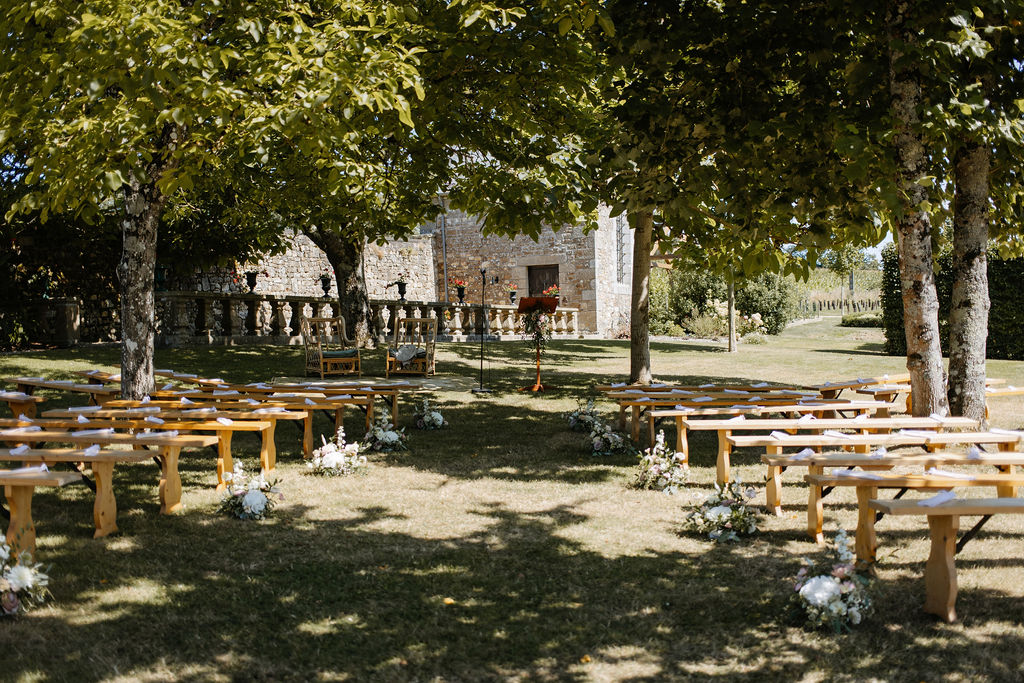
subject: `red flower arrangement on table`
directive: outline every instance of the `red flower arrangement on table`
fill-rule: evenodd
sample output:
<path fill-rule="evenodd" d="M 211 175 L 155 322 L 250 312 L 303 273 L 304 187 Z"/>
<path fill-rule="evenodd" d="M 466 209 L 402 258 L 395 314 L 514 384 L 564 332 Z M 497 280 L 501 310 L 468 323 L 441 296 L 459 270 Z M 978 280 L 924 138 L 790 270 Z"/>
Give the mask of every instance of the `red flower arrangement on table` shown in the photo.
<path fill-rule="evenodd" d="M 461 287 L 467 287 L 467 282 L 458 278 L 451 276 L 449 279 L 449 285 L 456 288 Z"/>
<path fill-rule="evenodd" d="M 557 284 L 554 284 L 542 291 L 542 296 L 553 297 L 559 297 L 559 288 Z"/>

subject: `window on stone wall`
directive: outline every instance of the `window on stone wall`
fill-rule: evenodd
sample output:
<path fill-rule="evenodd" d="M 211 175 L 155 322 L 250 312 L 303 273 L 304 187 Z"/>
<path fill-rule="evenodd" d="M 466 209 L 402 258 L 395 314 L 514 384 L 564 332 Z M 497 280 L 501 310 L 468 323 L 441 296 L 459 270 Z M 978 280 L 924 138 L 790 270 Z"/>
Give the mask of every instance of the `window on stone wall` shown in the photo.
<path fill-rule="evenodd" d="M 616 262 L 616 266 L 617 282 L 622 283 L 625 281 L 626 262 L 626 233 L 628 226 L 625 214 L 621 214 L 616 217 L 615 230 Z"/>
<path fill-rule="evenodd" d="M 558 275 L 559 269 L 558 265 L 547 265 L 543 266 L 527 266 L 528 276 L 529 296 L 534 297 L 541 296 L 543 291 L 552 285 L 558 285 Z"/>

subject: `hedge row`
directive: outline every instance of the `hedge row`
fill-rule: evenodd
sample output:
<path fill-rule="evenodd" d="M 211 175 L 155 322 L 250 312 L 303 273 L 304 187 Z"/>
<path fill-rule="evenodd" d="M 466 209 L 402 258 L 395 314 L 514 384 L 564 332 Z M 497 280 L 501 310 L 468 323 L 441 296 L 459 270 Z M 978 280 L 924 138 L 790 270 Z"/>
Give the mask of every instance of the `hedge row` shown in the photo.
<path fill-rule="evenodd" d="M 1024 259 L 1001 259 L 990 253 L 988 261 L 988 274 L 989 294 L 991 303 L 986 356 L 992 359 L 1024 360 L 1024 307 Z M 891 355 L 906 355 L 906 349 L 901 288 L 896 247 L 891 244 L 883 250 L 882 319 L 885 338 L 885 351 Z M 937 285 L 940 306 L 939 320 L 943 353 L 948 354 L 949 317 L 953 279 L 950 253 L 938 258 Z"/>

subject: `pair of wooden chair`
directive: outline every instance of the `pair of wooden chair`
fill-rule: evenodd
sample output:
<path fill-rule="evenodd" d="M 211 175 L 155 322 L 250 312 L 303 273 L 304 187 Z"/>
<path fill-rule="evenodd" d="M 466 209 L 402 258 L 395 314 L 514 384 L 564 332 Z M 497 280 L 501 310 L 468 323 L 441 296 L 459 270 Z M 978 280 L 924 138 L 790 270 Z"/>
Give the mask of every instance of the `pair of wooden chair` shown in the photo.
<path fill-rule="evenodd" d="M 344 318 L 302 318 L 301 328 L 305 349 L 306 375 L 318 375 L 321 379 L 329 375 L 361 375 L 361 363 L 360 350 L 355 340 L 347 336 Z M 435 374 L 435 357 L 437 322 L 435 318 L 400 318 L 395 321 L 393 338 L 385 350 L 385 376 L 392 374 L 418 374 L 426 376 Z"/>

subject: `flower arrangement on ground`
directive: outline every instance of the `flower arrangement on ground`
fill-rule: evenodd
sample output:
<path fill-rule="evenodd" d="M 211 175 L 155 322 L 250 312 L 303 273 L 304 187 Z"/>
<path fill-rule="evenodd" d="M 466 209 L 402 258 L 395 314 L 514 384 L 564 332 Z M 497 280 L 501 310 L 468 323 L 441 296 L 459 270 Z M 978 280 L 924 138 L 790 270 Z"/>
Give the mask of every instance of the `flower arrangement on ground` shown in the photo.
<path fill-rule="evenodd" d="M 836 534 L 832 546 L 835 562 L 819 564 L 807 558 L 803 558 L 804 566 L 799 570 L 792 600 L 797 613 L 804 617 L 806 626 L 813 629 L 829 627 L 836 633 L 851 630 L 851 625 L 859 625 L 870 612 L 872 605 L 869 591 L 872 580 L 856 571 L 854 563 L 855 556 L 850 548 L 852 541 L 844 530 L 840 529 Z"/>
<path fill-rule="evenodd" d="M 589 432 L 593 430 L 594 425 L 603 421 L 594 407 L 594 399 L 587 399 L 585 403 L 582 399 L 577 399 L 577 407 L 575 410 L 562 414 L 567 419 L 570 429 L 581 432 Z"/>
<path fill-rule="evenodd" d="M 26 550 L 14 557 L 12 548 L 5 543 L 0 542 L 0 613 L 6 616 L 16 616 L 42 604 L 48 595 L 48 575 L 41 570 L 41 565 L 32 562 L 30 553 Z"/>
<path fill-rule="evenodd" d="M 221 502 L 220 511 L 243 520 L 260 520 L 270 513 L 276 503 L 284 499 L 276 485 L 278 481 L 268 482 L 260 472 L 253 477 L 246 473 L 241 462 L 236 462 L 233 471 L 225 474 L 224 478 L 227 485 L 227 492 Z"/>
<path fill-rule="evenodd" d="M 389 452 L 406 449 L 408 437 L 404 432 L 404 428 L 396 429 L 392 423 L 389 411 L 382 407 L 371 429 L 367 432 L 361 445 L 364 450 L 383 452 Z"/>
<path fill-rule="evenodd" d="M 621 454 L 632 454 L 636 451 L 630 440 L 623 435 L 613 430 L 609 424 L 598 418 L 593 424 L 589 435 L 593 456 L 609 456 Z"/>
<path fill-rule="evenodd" d="M 335 436 L 331 441 L 327 441 L 322 438 L 323 446 L 313 451 L 311 460 L 307 464 L 309 473 L 322 476 L 341 476 L 353 473 L 367 466 L 367 458 L 359 454 L 359 443 L 345 443 L 345 436 L 343 427 L 339 427 Z"/>
<path fill-rule="evenodd" d="M 542 291 L 542 296 L 549 297 L 558 297 L 560 294 L 559 286 L 557 284 L 553 284 L 546 289 Z"/>
<path fill-rule="evenodd" d="M 659 429 L 654 446 L 645 450 L 640 456 L 638 468 L 634 483 L 635 488 L 659 490 L 669 494 L 673 494 L 678 491 L 678 487 L 684 485 L 689 480 L 689 472 L 685 457 L 683 453 L 670 449 L 665 443 L 664 431 Z"/>
<path fill-rule="evenodd" d="M 744 488 L 740 481 L 732 481 L 722 487 L 716 484 L 714 493 L 710 495 L 698 506 L 688 514 L 684 524 L 687 529 L 703 534 L 707 534 L 710 539 L 716 541 L 736 541 L 741 536 L 749 536 L 757 531 L 758 513 L 746 503 L 756 495 L 756 490 L 751 487 Z"/>
<path fill-rule="evenodd" d="M 430 430 L 441 429 L 447 427 L 448 423 L 440 412 L 434 407 L 430 403 L 428 398 L 424 398 L 420 407 L 415 410 L 414 415 L 415 424 L 418 429 L 425 430 Z"/>

